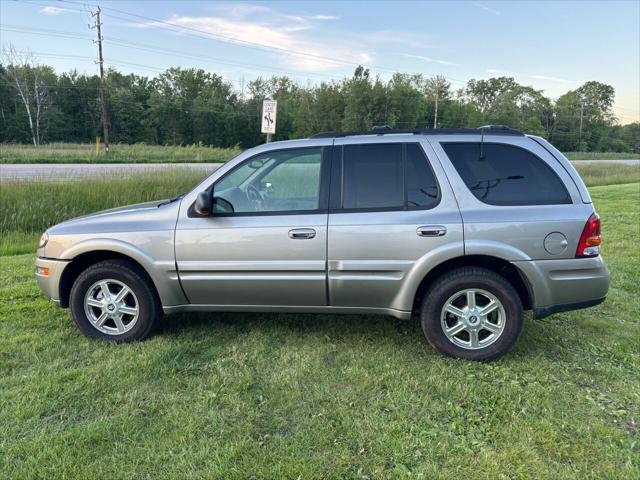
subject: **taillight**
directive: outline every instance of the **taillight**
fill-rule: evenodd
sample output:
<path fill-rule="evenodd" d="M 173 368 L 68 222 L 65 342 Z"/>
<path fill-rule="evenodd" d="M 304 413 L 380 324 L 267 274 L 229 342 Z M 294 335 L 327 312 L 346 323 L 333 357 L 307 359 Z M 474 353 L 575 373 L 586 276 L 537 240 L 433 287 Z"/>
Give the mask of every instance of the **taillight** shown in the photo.
<path fill-rule="evenodd" d="M 600 219 L 597 214 L 593 213 L 587 221 L 581 235 L 576 252 L 576 257 L 591 257 L 598 256 L 600 252 L 601 237 L 600 224 Z"/>

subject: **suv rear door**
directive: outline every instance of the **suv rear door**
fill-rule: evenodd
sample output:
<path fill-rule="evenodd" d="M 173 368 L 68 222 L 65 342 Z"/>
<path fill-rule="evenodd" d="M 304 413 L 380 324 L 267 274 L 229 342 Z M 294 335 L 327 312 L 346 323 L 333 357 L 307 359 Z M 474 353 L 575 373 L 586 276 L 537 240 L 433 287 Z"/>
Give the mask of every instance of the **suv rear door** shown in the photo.
<path fill-rule="evenodd" d="M 338 307 L 360 307 L 389 308 L 405 311 L 411 310 L 412 295 L 402 295 L 402 289 L 415 264 L 428 254 L 445 247 L 454 255 L 464 255 L 461 217 L 451 189 L 437 160 L 430 162 L 427 156 L 436 157 L 427 141 L 422 143 L 414 136 L 373 136 L 365 141 L 360 137 L 336 138 L 334 145 L 328 230 L 328 268 L 329 304 Z"/>

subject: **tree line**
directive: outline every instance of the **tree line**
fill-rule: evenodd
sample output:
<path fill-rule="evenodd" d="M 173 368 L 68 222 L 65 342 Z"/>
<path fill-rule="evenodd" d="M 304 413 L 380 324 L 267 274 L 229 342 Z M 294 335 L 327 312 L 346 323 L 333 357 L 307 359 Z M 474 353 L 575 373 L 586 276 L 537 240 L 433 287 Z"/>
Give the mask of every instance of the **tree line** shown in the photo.
<path fill-rule="evenodd" d="M 368 130 L 375 125 L 387 125 L 393 128 L 443 128 L 476 127 L 487 124 L 503 124 L 529 133 L 544 136 L 562 151 L 595 151 L 640 152 L 640 122 L 619 126 L 612 111 L 614 87 L 595 81 L 590 81 L 552 101 L 539 90 L 517 83 L 511 76 L 482 80 L 470 79 L 463 88 L 453 89 L 446 77 L 396 73 L 388 81 L 359 66 L 349 78 L 306 86 L 300 85 L 285 75 L 256 79 L 236 88 L 221 76 L 201 69 L 170 68 L 153 78 L 132 74 L 124 74 L 114 69 L 107 70 L 105 85 L 111 141 L 115 143 L 139 143 L 170 145 L 201 144 L 223 147 L 239 146 L 246 149 L 265 141 L 260 129 L 261 106 L 264 98 L 278 99 L 277 140 L 307 137 L 322 131 Z M 101 134 L 101 107 L 98 93 L 99 77 L 73 71 L 57 74 L 53 68 L 15 56 L 0 66 L 0 142 L 32 143 L 36 145 L 49 142 L 91 142 Z"/>

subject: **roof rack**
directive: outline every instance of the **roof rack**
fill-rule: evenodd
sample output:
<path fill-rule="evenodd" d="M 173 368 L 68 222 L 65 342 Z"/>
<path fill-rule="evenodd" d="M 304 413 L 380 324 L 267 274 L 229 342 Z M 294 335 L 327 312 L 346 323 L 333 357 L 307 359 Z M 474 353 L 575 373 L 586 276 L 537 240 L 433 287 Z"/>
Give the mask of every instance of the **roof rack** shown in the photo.
<path fill-rule="evenodd" d="M 367 135 L 407 134 L 424 135 L 448 135 L 471 134 L 498 135 L 507 135 L 524 136 L 522 132 L 503 125 L 487 125 L 476 128 L 450 128 L 428 129 L 393 129 L 385 125 L 380 126 L 375 126 L 369 131 L 341 132 L 327 132 L 319 133 L 310 137 L 311 139 L 328 138 Z"/>

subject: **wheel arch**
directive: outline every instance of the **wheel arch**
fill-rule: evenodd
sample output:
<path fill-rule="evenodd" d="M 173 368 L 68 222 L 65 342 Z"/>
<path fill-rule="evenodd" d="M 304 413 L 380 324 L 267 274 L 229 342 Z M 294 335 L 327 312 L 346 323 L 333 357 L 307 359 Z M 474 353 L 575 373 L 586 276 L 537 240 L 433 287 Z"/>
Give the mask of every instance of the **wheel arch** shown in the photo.
<path fill-rule="evenodd" d="M 92 265 L 105 260 L 109 260 L 120 259 L 125 260 L 138 268 L 140 272 L 153 287 L 159 296 L 159 292 L 155 282 L 145 267 L 138 261 L 132 257 L 123 253 L 111 250 L 92 250 L 80 254 L 74 257 L 66 266 L 61 274 L 59 286 L 59 294 L 60 306 L 65 307 L 69 307 L 70 292 L 75 281 L 82 272 Z"/>
<path fill-rule="evenodd" d="M 435 266 L 424 276 L 418 287 L 414 296 L 413 307 L 413 311 L 419 311 L 423 299 L 425 294 L 436 279 L 445 273 L 453 269 L 463 267 L 478 267 L 485 268 L 494 272 L 506 279 L 514 288 L 518 294 L 525 310 L 532 309 L 534 304 L 534 295 L 532 287 L 527 278 L 513 263 L 498 257 L 486 255 L 466 255 L 448 259 Z"/>

